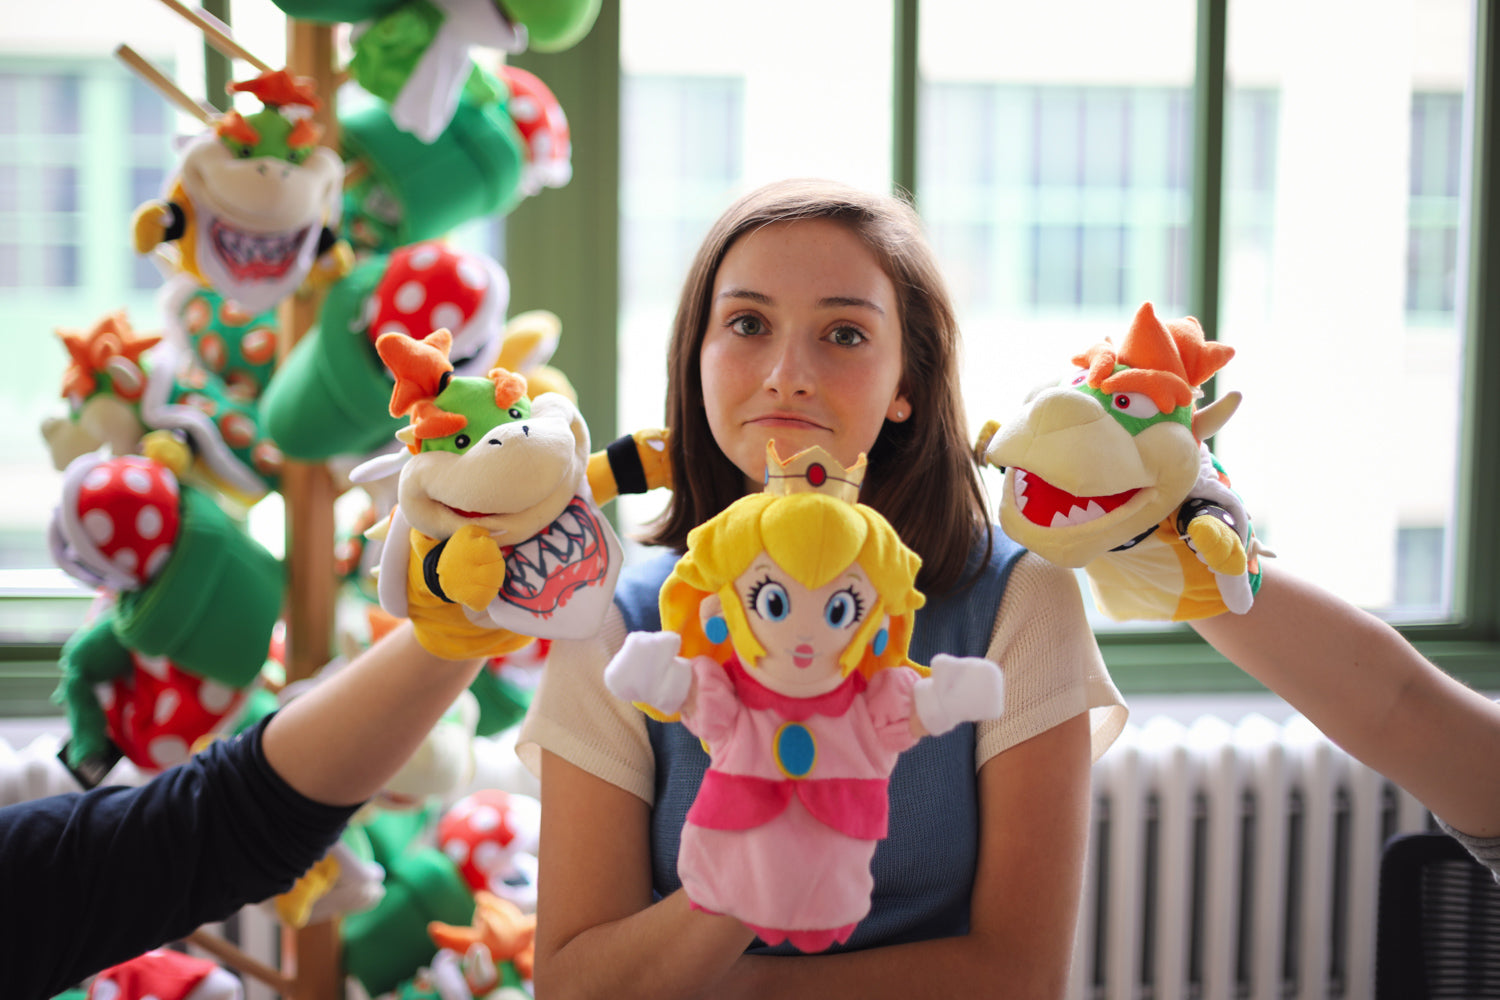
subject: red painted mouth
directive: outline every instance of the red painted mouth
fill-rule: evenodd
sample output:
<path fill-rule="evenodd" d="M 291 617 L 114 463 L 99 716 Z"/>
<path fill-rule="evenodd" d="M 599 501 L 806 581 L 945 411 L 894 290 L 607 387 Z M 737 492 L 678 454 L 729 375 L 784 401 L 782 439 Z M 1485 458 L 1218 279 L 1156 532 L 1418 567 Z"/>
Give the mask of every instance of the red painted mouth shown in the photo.
<path fill-rule="evenodd" d="M 606 577 L 609 567 L 609 553 L 604 541 L 604 530 L 594 512 L 578 497 L 574 497 L 563 513 L 541 533 L 513 547 L 504 547 L 506 574 L 502 595 L 506 601 L 544 618 L 559 610 L 577 590 L 591 585 Z"/>
<path fill-rule="evenodd" d="M 441 504 L 445 509 L 458 516 L 470 519 L 476 519 L 491 516 L 490 513 L 469 511 L 458 508 L 445 504 Z"/>
<path fill-rule="evenodd" d="M 1016 468 L 1014 474 L 1016 509 L 1031 522 L 1040 526 L 1054 528 L 1087 523 L 1101 517 L 1122 506 L 1139 492 L 1139 487 L 1114 494 L 1101 496 L 1077 496 L 1054 486 L 1035 474 Z"/>

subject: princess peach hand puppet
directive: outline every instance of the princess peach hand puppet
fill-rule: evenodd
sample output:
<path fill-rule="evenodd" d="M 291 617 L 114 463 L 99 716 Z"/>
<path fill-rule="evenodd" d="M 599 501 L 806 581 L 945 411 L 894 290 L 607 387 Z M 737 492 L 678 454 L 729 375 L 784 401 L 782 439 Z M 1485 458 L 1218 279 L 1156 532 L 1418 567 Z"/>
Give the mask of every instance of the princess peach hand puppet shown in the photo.
<path fill-rule="evenodd" d="M 604 672 L 607 687 L 660 719 L 675 716 L 706 744 L 711 760 L 682 832 L 677 871 L 693 907 L 739 919 L 769 945 L 787 941 L 803 952 L 817 952 L 846 941 L 870 908 L 874 848 L 888 830 L 888 780 L 899 754 L 927 734 L 940 734 L 962 722 L 997 717 L 1003 705 L 1000 668 L 983 658 L 934 657 L 930 670 L 906 658 L 914 614 L 925 601 L 914 585 L 920 561 L 876 510 L 856 502 L 865 458 L 847 470 L 820 448 L 807 449 L 783 463 L 769 443 L 767 490 L 743 498 L 690 533 L 686 552 L 661 590 L 662 633 L 632 633 Z"/>
<path fill-rule="evenodd" d="M 1233 347 L 1206 340 L 1198 322 L 1190 317 L 1163 323 L 1148 302 L 1139 309 L 1121 345 L 1103 342 L 1072 358 L 1076 370 L 1059 382 L 1033 393 L 1016 419 L 1004 425 L 986 424 L 975 451 L 982 460 L 1006 470 L 999 510 L 1000 523 L 1010 537 L 1057 566 L 1085 569 L 1099 611 L 1116 620 L 1184 621 L 1249 610 L 1260 579 L 1259 557 L 1273 555 L 1256 540 L 1246 509 L 1204 441 L 1227 423 L 1239 405 L 1241 394 L 1232 391 L 1203 409 L 1195 407 L 1203 384 L 1233 357 Z"/>

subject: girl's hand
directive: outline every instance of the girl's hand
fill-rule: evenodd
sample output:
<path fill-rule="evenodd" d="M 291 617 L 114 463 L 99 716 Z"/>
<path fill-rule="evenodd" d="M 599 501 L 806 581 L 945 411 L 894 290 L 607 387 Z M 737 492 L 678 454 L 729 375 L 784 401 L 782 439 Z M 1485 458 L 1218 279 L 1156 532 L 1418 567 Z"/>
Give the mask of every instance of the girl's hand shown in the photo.
<path fill-rule="evenodd" d="M 932 658 L 930 675 L 918 681 L 913 688 L 915 721 L 929 734 L 941 734 L 966 721 L 978 721 L 999 717 L 1003 708 L 1003 677 L 997 664 L 980 657 L 957 657 L 947 654 L 937 654 Z"/>
<path fill-rule="evenodd" d="M 634 632 L 628 634 L 622 647 L 605 669 L 604 680 L 608 689 L 619 698 L 637 704 L 645 705 L 669 715 L 679 711 L 690 694 L 693 678 L 691 662 L 677 656 L 682 638 L 675 632 Z"/>

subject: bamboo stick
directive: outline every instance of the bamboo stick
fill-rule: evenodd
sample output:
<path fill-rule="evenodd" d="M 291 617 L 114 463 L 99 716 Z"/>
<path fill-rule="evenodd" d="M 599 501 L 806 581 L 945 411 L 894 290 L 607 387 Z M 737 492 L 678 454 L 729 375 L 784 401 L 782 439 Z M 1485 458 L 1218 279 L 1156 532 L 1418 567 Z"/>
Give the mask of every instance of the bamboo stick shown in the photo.
<path fill-rule="evenodd" d="M 277 970 L 249 956 L 229 943 L 201 928 L 192 933 L 186 940 L 193 945 L 213 955 L 219 962 L 233 970 L 250 976 L 285 995 L 292 995 L 294 982 Z"/>
<path fill-rule="evenodd" d="M 198 12 L 190 9 L 177 0 L 161 0 L 161 2 L 184 18 L 200 30 L 209 44 L 223 54 L 251 64 L 261 73 L 271 72 L 273 67 L 256 57 L 241 46 L 217 23 L 217 19 L 210 20 Z"/>
<path fill-rule="evenodd" d="M 141 55 L 127 45 L 121 43 L 113 53 L 148 84 L 170 102 L 205 125 L 211 125 L 216 114 L 213 108 L 195 101 L 185 93 Z"/>

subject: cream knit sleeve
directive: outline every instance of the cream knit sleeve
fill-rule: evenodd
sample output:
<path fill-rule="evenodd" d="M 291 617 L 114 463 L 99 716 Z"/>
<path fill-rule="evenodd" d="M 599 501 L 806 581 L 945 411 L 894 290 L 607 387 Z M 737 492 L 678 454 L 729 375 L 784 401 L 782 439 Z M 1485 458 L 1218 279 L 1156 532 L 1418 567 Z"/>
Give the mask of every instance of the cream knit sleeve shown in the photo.
<path fill-rule="evenodd" d="M 554 641 L 543 676 L 517 737 L 516 753 L 531 773 L 540 779 L 541 750 L 545 749 L 584 770 L 643 799 L 647 804 L 653 803 L 655 783 L 654 760 L 643 713 L 610 693 L 603 683 L 604 668 L 624 643 L 626 628 L 618 608 L 611 604 L 598 634 L 586 640 Z"/>
<path fill-rule="evenodd" d="M 1002 666 L 1005 677 L 1005 705 L 1002 717 L 979 725 L 976 744 L 976 768 L 998 753 L 1083 712 L 1089 711 L 1092 737 L 1092 759 L 1097 760 L 1122 731 L 1129 711 L 1107 671 L 1085 615 L 1080 589 L 1073 574 L 1028 552 L 1013 567 L 996 618 L 987 656 Z"/>

